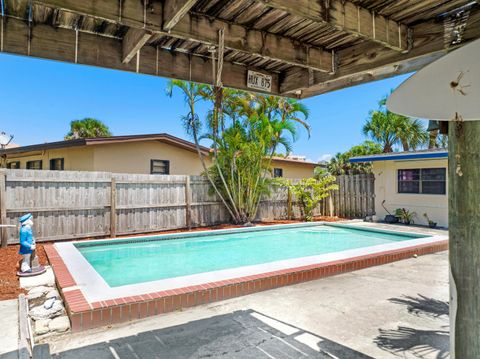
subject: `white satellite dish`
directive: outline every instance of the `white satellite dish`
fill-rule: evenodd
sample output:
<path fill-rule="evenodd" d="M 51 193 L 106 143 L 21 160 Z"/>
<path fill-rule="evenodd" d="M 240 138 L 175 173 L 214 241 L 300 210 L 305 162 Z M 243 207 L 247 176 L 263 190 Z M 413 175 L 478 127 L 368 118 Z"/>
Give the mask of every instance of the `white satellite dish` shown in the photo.
<path fill-rule="evenodd" d="M 7 146 L 11 141 L 13 138 L 13 136 L 12 135 L 8 135 L 4 132 L 0 132 L 0 145 L 2 148 Z"/>
<path fill-rule="evenodd" d="M 480 40 L 476 40 L 448 54 L 419 71 L 399 86 L 387 100 L 387 108 L 394 113 L 412 117 L 447 121 L 461 119 L 465 121 L 480 120 Z"/>

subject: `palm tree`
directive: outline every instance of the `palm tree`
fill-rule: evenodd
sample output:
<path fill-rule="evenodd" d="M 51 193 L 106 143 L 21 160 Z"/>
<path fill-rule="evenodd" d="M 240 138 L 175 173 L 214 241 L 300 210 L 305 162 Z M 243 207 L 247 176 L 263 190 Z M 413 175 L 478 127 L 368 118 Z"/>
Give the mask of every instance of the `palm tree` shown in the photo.
<path fill-rule="evenodd" d="M 370 117 L 366 122 L 362 129 L 364 134 L 376 142 L 381 144 L 383 148 L 383 152 L 393 152 L 395 145 L 401 145 L 404 151 L 414 150 L 426 144 L 428 140 L 428 134 L 420 121 L 415 119 L 393 113 L 386 109 L 386 97 L 379 102 L 379 109 L 370 112 Z"/>
<path fill-rule="evenodd" d="M 413 119 L 398 115 L 394 115 L 398 117 L 397 121 L 398 125 L 397 130 L 397 136 L 402 145 L 404 151 L 415 150 L 420 147 L 424 145 L 428 142 L 429 134 L 425 129 L 422 123 L 417 119 Z"/>
<path fill-rule="evenodd" d="M 177 88 L 183 92 L 185 102 L 189 109 L 188 113 L 181 117 L 182 123 L 187 134 L 193 138 L 204 172 L 212 187 L 223 203 L 233 218 L 239 217 L 236 211 L 229 206 L 224 196 L 218 187 L 215 181 L 207 167 L 203 154 L 200 147 L 200 138 L 201 122 L 195 109 L 198 102 L 210 96 L 211 88 L 210 86 L 179 80 L 170 80 L 167 85 L 166 92 L 169 97 L 172 97 L 174 89 Z"/>
<path fill-rule="evenodd" d="M 393 148 L 396 143 L 398 143 L 399 139 L 397 136 L 397 125 L 387 113 L 380 111 L 372 111 L 370 114 L 370 118 L 364 125 L 362 130 L 364 134 L 369 137 L 373 140 L 381 144 L 385 153 L 389 152 L 393 152 Z"/>
<path fill-rule="evenodd" d="M 75 120 L 70 122 L 70 130 L 64 138 L 68 140 L 83 138 L 109 137 L 113 136 L 107 125 L 97 119 L 93 118 L 85 118 L 81 120 Z"/>
<path fill-rule="evenodd" d="M 194 138 L 205 173 L 211 184 L 214 192 L 220 197 L 235 223 L 247 223 L 255 218 L 261 198 L 268 191 L 270 180 L 266 177 L 270 170 L 272 158 L 277 148 L 282 147 L 289 154 L 297 134 L 297 124 L 309 129 L 306 120 L 308 116 L 308 109 L 294 100 L 287 100 L 271 96 L 259 95 L 236 90 L 220 89 L 205 85 L 198 85 L 180 81 L 170 81 L 166 94 L 172 95 L 174 88 L 179 88 L 184 94 L 184 98 L 189 108 L 189 113 L 181 118 L 187 131 Z M 213 165 L 208 169 L 200 151 L 199 140 L 208 139 L 211 143 L 211 156 Z M 212 106 L 203 122 L 195 112 L 195 103 L 202 100 L 209 102 Z M 202 128 L 204 133 L 200 134 Z"/>

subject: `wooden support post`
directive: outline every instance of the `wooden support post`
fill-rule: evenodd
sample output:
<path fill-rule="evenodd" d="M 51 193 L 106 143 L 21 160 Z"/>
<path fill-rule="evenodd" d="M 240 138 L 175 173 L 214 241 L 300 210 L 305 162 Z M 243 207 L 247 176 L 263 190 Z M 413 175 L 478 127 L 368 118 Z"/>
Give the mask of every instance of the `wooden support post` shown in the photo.
<path fill-rule="evenodd" d="M 292 196 L 290 188 L 288 188 L 287 197 L 287 219 L 290 220 L 292 216 Z"/>
<path fill-rule="evenodd" d="M 469 122 L 449 122 L 449 245 L 450 267 L 450 319 L 451 357 L 458 359 L 480 358 L 480 272 L 479 268 L 480 262 L 480 149 L 480 121 L 473 121 Z"/>
<path fill-rule="evenodd" d="M 6 225 L 7 220 L 6 215 L 7 214 L 6 207 L 6 175 L 5 171 L 0 171 L 0 225 Z M 0 227 L 1 247 L 7 247 L 8 243 L 7 228 L 3 227 Z"/>
<path fill-rule="evenodd" d="M 186 175 L 185 190 L 185 200 L 186 220 L 186 226 L 190 231 L 191 227 L 191 204 L 190 185 L 190 177 Z"/>
<path fill-rule="evenodd" d="M 116 236 L 116 179 L 112 177 L 111 181 L 111 185 L 110 206 L 110 235 L 112 238 Z"/>

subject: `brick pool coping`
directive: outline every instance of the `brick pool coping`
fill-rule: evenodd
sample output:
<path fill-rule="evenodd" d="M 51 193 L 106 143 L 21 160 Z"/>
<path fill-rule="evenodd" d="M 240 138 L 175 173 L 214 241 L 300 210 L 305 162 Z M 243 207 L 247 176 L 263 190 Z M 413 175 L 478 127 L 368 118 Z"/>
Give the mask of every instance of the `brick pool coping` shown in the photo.
<path fill-rule="evenodd" d="M 143 318 L 194 306 L 232 298 L 253 293 L 321 278 L 409 258 L 415 255 L 422 255 L 448 250 L 448 240 L 436 242 L 339 260 L 269 272 L 227 280 L 133 296 L 117 298 L 103 301 L 88 302 L 69 271 L 63 260 L 53 245 L 45 245 L 45 251 L 55 274 L 56 282 L 64 301 L 71 323 L 72 332 L 76 332 L 89 329 Z"/>

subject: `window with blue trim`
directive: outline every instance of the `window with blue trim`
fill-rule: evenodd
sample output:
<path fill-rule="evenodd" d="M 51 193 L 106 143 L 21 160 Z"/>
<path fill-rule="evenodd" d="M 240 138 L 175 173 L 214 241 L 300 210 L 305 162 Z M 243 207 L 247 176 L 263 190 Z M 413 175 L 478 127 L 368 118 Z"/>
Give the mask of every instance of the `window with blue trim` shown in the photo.
<path fill-rule="evenodd" d="M 442 195 L 446 194 L 446 168 L 428 168 L 424 169 L 398 169 L 398 193 L 407 193 L 430 194 L 438 194 Z"/>

